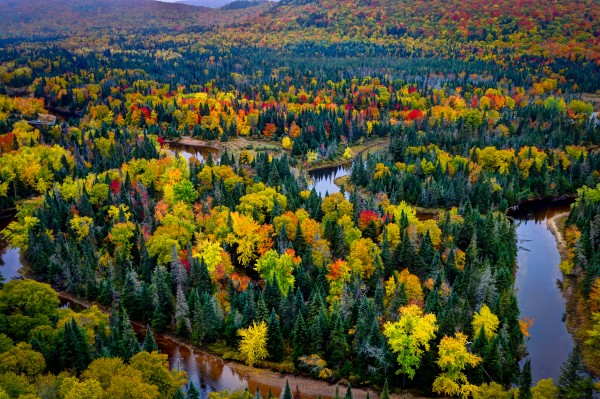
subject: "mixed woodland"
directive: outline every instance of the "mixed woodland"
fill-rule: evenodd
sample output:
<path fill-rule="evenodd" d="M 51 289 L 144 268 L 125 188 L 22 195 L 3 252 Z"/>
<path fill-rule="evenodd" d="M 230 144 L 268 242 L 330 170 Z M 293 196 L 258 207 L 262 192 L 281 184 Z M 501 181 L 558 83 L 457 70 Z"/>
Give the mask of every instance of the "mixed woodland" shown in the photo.
<path fill-rule="evenodd" d="M 0 211 L 16 216 L 2 234 L 21 254 L 31 280 L 5 282 L 0 292 L 0 398 L 197 398 L 200 394 L 183 373 L 169 370 L 167 356 L 159 353 L 152 332 L 174 336 L 223 357 L 253 366 L 372 388 L 386 399 L 394 392 L 481 398 L 589 398 L 597 387 L 589 373 L 600 373 L 600 157 L 600 9 L 594 1 L 398 1 L 283 0 L 277 3 L 259 2 L 214 10 L 142 0 L 0 1 L 3 24 L 0 39 Z M 578 197 L 564 225 L 563 284 L 572 294 L 568 316 L 579 345 L 565 364 L 560 378 L 532 384 L 526 342 L 531 321 L 521 316 L 515 290 L 517 239 L 510 210 L 526 201 Z M 353 165 L 339 192 L 325 195 L 312 187 L 310 169 L 347 162 Z M 174 144 L 183 137 L 221 149 L 218 155 L 187 161 Z M 80 312 L 60 306 L 57 291 L 96 305 Z M 211 394 L 213 398 L 252 398 L 247 392 Z M 433 210 L 435 217 L 423 217 L 422 209 Z M 131 320 L 147 328 L 134 332 Z M 288 385 L 283 397 L 293 397 Z"/>

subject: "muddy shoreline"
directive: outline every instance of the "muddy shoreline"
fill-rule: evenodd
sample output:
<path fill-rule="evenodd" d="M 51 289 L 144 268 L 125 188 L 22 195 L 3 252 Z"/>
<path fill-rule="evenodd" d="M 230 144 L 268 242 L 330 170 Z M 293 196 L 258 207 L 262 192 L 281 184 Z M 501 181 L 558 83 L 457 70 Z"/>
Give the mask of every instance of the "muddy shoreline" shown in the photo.
<path fill-rule="evenodd" d="M 215 151 L 220 151 L 224 150 L 219 146 L 217 146 L 207 141 L 202 140 L 194 138 L 190 136 L 185 136 L 178 140 L 165 140 L 164 143 L 168 145 L 185 146 L 199 148 L 208 148 Z"/>

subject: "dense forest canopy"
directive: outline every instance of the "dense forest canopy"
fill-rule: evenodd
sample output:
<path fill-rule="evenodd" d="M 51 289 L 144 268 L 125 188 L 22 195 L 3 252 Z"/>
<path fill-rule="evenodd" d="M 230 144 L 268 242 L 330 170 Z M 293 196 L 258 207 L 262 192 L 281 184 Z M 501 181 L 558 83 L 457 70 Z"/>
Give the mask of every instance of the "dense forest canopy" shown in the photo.
<path fill-rule="evenodd" d="M 159 355 L 151 331 L 173 335 L 221 356 L 255 366 L 374 388 L 387 399 L 390 391 L 479 398 L 590 397 L 595 386 L 585 367 L 597 373 L 600 343 L 600 267 L 597 248 L 600 170 L 598 106 L 600 102 L 600 11 L 595 1 L 373 1 L 298 0 L 237 4 L 217 10 L 143 0 L 0 1 L 3 24 L 0 39 L 0 210 L 17 214 L 2 234 L 26 259 L 29 275 L 54 287 L 28 280 L 8 282 L 0 292 L 0 373 L 0 398 L 60 398 L 91 397 L 196 398 L 199 392 L 181 374 L 167 371 L 165 355 Z M 556 381 L 546 379 L 533 386 L 526 342 L 531 321 L 521 316 L 515 290 L 517 239 L 509 209 L 527 201 L 579 195 L 563 231 L 567 242 L 562 268 L 577 299 L 568 316 L 582 319 L 575 336 L 579 344 Z M 353 163 L 336 193 L 317 192 L 311 181 L 312 168 Z M 79 313 L 59 308 L 54 290 L 100 306 Z M 177 151 L 179 141 L 210 146 L 219 152 L 189 161 Z M 141 344 L 129 320 L 147 325 L 147 337 Z M 250 392 L 212 396 L 250 399 Z M 38 291 L 41 304 L 26 301 Z"/>

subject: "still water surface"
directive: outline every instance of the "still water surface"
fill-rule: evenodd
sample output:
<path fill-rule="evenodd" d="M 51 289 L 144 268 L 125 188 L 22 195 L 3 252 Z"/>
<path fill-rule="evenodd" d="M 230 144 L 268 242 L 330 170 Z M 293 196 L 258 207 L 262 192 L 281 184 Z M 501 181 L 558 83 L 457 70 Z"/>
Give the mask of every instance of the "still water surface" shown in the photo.
<path fill-rule="evenodd" d="M 0 274 L 4 279 L 5 283 L 20 276 L 18 272 L 22 266 L 19 258 L 20 256 L 20 249 L 10 247 L 9 242 L 0 235 Z M 10 218 L 7 218 L 0 221 L 0 232 L 14 219 Z"/>
<path fill-rule="evenodd" d="M 309 176 L 312 181 L 308 188 L 310 190 L 315 187 L 316 192 L 324 198 L 328 194 L 332 194 L 340 192 L 340 188 L 333 182 L 338 178 L 349 175 L 351 171 L 351 163 L 343 165 L 318 169 L 309 172 Z"/>
<path fill-rule="evenodd" d="M 196 158 L 195 159 L 200 162 L 204 162 L 208 159 L 209 155 L 212 157 L 214 163 L 218 163 L 219 159 L 219 151 L 215 148 L 207 146 L 193 146 L 176 143 L 169 143 L 169 149 L 174 153 L 176 152 L 182 155 L 188 162 L 192 159 Z"/>
<path fill-rule="evenodd" d="M 562 318 L 566 310 L 565 300 L 556 282 L 563 279 L 559 267 L 561 261 L 554 235 L 547 226 L 547 219 L 570 210 L 568 202 L 524 209 L 515 215 L 517 226 L 516 230 L 518 241 L 518 267 L 515 284 L 521 316 L 533 319 L 533 325 L 529 330 L 530 336 L 527 345 L 532 371 L 532 379 L 534 384 L 541 379 L 548 378 L 556 379 L 560 374 L 560 367 L 568 357 L 574 345 L 573 339 Z"/>

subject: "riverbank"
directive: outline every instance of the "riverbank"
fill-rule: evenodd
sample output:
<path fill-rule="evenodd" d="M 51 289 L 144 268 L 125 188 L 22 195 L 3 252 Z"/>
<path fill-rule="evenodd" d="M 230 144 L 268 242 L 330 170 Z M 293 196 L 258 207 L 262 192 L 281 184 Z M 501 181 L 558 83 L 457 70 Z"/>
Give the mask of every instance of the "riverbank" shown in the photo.
<path fill-rule="evenodd" d="M 581 348 L 585 364 L 588 370 L 595 376 L 600 376 L 600 365 L 592 358 L 586 349 L 584 343 L 588 337 L 586 332 L 591 328 L 590 321 L 588 314 L 589 311 L 587 302 L 580 292 L 581 280 L 582 276 L 563 274 L 563 279 L 561 283 L 561 290 L 566 301 L 566 324 L 568 329 L 577 345 Z M 564 237 L 564 233 L 569 212 L 565 212 L 554 216 L 547 221 L 547 225 L 554 236 L 560 253 L 561 261 L 567 261 L 572 258 L 571 251 Z"/>
<path fill-rule="evenodd" d="M 559 214 L 558 214 L 551 217 L 546 220 L 546 224 L 547 226 L 554 236 L 556 240 L 558 250 L 562 261 L 563 261 L 567 258 L 568 252 L 567 245 L 563 233 L 565 227 L 564 225 L 569 214 L 569 212 L 564 212 Z"/>
<path fill-rule="evenodd" d="M 354 159 L 361 155 L 375 152 L 389 144 L 389 138 L 385 137 L 381 137 L 373 140 L 367 141 L 368 142 L 350 147 L 352 155 L 349 159 L 345 158 L 341 158 L 328 161 L 323 161 L 309 166 L 304 169 L 308 172 L 323 169 L 337 167 L 352 163 Z"/>
<path fill-rule="evenodd" d="M 164 144 L 170 145 L 183 146 L 193 147 L 200 148 L 207 148 L 211 149 L 215 151 L 219 151 L 222 149 L 207 141 L 197 139 L 189 136 L 185 136 L 178 140 L 165 140 Z"/>
<path fill-rule="evenodd" d="M 280 152 L 285 151 L 279 141 L 259 140 L 251 139 L 243 137 L 232 138 L 225 142 L 222 142 L 218 140 L 204 140 L 188 136 L 184 136 L 178 140 L 167 140 L 163 143 L 175 147 L 190 147 L 198 149 L 206 149 L 218 152 L 223 152 L 225 151 L 238 157 L 241 152 L 246 150 L 255 155 L 259 151 L 265 151 Z"/>

